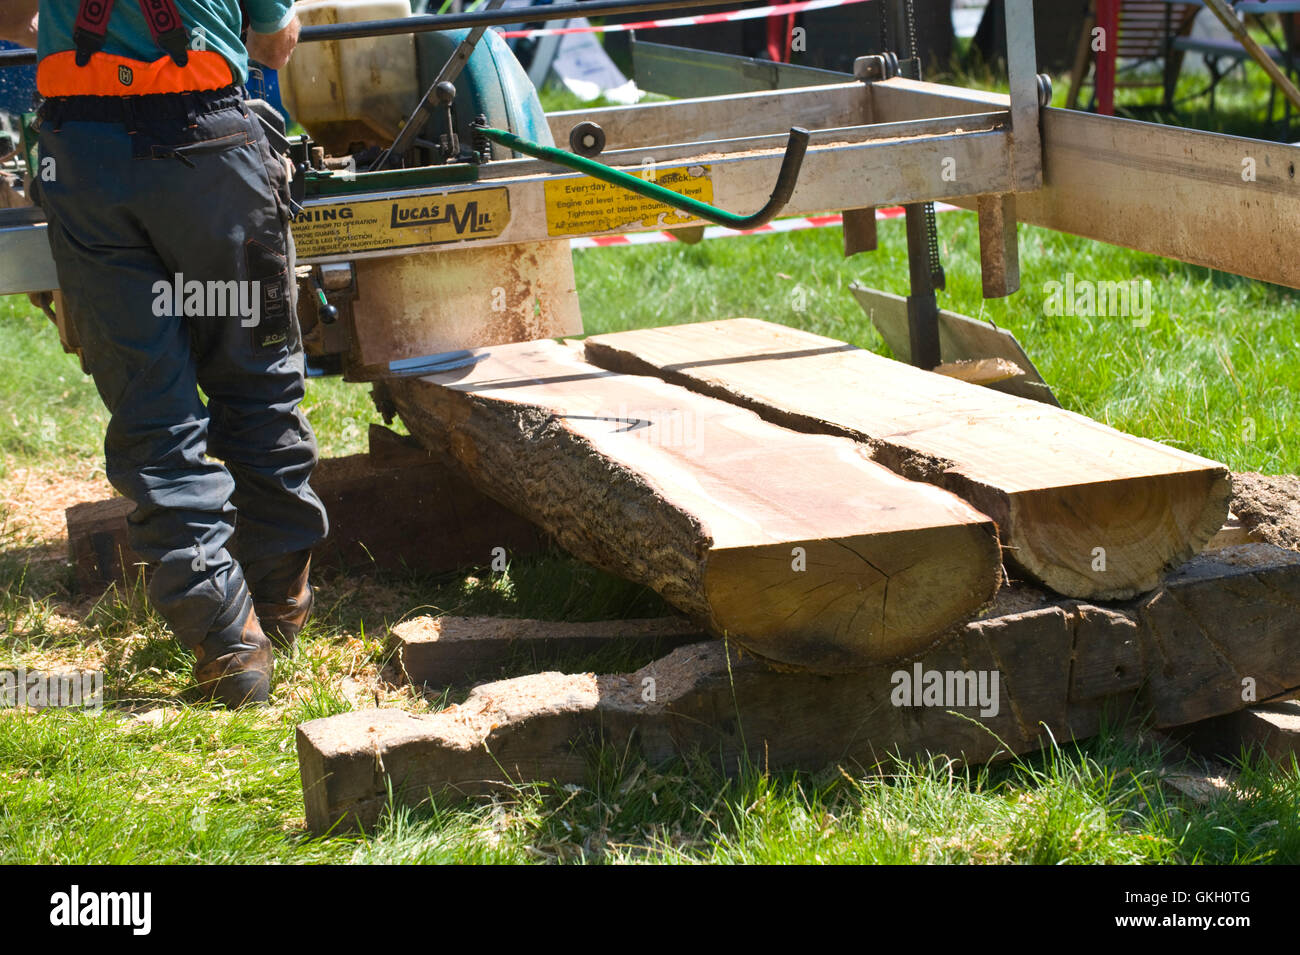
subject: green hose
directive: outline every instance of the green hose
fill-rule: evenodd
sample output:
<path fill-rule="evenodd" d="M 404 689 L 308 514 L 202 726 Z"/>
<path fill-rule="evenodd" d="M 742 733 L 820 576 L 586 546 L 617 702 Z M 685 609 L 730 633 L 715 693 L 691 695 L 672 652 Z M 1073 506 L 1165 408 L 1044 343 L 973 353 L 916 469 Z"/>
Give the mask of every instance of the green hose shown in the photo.
<path fill-rule="evenodd" d="M 673 191 L 580 155 L 525 140 L 505 130 L 476 125 L 474 129 L 501 145 L 534 158 L 555 163 L 582 173 L 714 223 L 736 229 L 753 229 L 773 219 L 790 198 L 807 145 L 809 136 L 806 130 L 796 127 L 792 129 L 776 187 L 768 201 L 758 212 L 748 216 L 735 214 Z"/>

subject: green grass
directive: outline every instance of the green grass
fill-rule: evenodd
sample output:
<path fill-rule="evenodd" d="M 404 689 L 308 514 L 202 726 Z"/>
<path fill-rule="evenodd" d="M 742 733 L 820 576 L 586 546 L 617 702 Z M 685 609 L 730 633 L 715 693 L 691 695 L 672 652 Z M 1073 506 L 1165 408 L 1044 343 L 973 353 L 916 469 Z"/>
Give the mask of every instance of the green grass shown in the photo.
<path fill-rule="evenodd" d="M 324 580 L 318 611 L 295 656 L 281 664 L 270 710 L 235 714 L 184 704 L 190 661 L 150 610 L 139 585 L 89 603 L 72 594 L 70 568 L 48 556 L 13 508 L 0 514 L 0 666 L 78 665 L 104 669 L 108 701 L 103 714 L 0 712 L 0 862 L 863 862 L 1300 863 L 1300 769 L 1243 757 L 1238 786 L 1203 806 L 1171 794 L 1158 783 L 1162 755 L 1119 729 L 991 768 L 961 770 L 935 759 L 873 777 L 852 766 L 807 767 L 808 773 L 771 774 L 754 767 L 725 779 L 696 756 L 653 767 L 612 744 L 593 750 L 582 786 L 527 785 L 494 800 L 390 810 L 370 835 L 306 835 L 292 732 L 304 720 L 377 704 L 433 713 L 455 697 L 382 683 L 387 626 L 415 613 L 491 614 L 585 621 L 662 613 L 657 596 L 554 553 L 516 561 L 502 574 L 480 567 L 436 578 L 394 574 Z M 976 221 L 964 212 L 938 219 L 949 284 L 942 306 L 993 320 L 1016 333 L 1065 406 L 1131 432 L 1223 460 L 1236 470 L 1297 471 L 1300 455 L 1293 439 L 1300 361 L 1293 347 L 1300 303 L 1295 292 L 1033 228 L 1021 233 L 1023 292 L 1003 302 L 980 299 Z M 589 332 L 748 315 L 790 324 L 883 351 L 883 345 L 847 289 L 850 281 L 905 294 L 907 274 L 901 223 L 884 223 L 879 252 L 843 259 L 837 230 L 575 253 L 575 270 Z M 97 472 L 106 417 L 91 384 L 59 349 L 52 327 L 22 297 L 0 300 L 0 479 L 9 488 L 19 467 L 82 477 Z M 1151 279 L 1156 299 L 1151 323 L 1047 316 L 1044 285 L 1069 274 L 1091 281 Z M 364 386 L 314 380 L 305 405 L 328 456 L 361 451 L 375 414 Z M 523 656 L 477 678 L 491 679 L 548 669 L 624 671 L 646 662 L 624 654 L 585 658 Z"/>
<path fill-rule="evenodd" d="M 1300 295 L 1293 291 L 1039 229 L 1021 230 L 1022 292 L 1003 301 L 981 299 L 977 225 L 973 213 L 953 212 L 938 216 L 948 291 L 939 295 L 941 307 L 994 322 L 1013 331 L 1065 406 L 1122 429 L 1221 460 L 1238 470 L 1293 472 L 1300 463 L 1300 451 L 1292 437 L 1298 399 L 1294 386 L 1300 372 L 1293 331 L 1300 316 Z M 906 245 L 901 221 L 881 223 L 879 251 L 843 259 L 838 229 L 715 240 L 692 246 L 677 244 L 583 251 L 574 258 L 586 325 L 589 332 L 746 316 L 794 325 L 883 352 L 888 351 L 848 289 L 853 281 L 898 294 L 907 294 Z M 1045 313 L 1046 282 L 1064 282 L 1068 272 L 1090 282 L 1151 280 L 1153 316 L 1145 328 L 1126 318 L 1051 317 Z"/>

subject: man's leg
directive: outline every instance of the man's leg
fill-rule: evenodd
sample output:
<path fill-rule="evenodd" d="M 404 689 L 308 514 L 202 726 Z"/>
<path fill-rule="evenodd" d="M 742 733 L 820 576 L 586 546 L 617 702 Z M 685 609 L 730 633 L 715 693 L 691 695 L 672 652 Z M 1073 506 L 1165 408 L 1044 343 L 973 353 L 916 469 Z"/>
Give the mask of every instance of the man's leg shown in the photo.
<path fill-rule="evenodd" d="M 227 548 L 235 516 L 230 500 L 235 484 L 225 466 L 206 457 L 209 418 L 198 396 L 191 320 L 175 312 L 173 256 L 150 230 L 141 211 L 157 208 L 201 231 L 206 203 L 193 204 L 195 182 L 190 180 L 188 194 L 165 174 L 185 165 L 174 158 L 141 158 L 140 137 L 111 122 L 44 122 L 41 155 L 54 160 L 55 178 L 41 183 L 40 198 L 50 220 L 50 241 L 70 317 L 76 324 L 92 376 L 112 417 L 105 443 L 106 469 L 113 486 L 138 505 L 130 524 L 130 542 L 154 567 L 149 597 L 181 641 L 196 651 L 199 684 L 229 705 L 267 699 L 272 653 L 255 617 L 242 570 Z M 186 124 L 186 135 L 204 132 Z M 223 139 L 212 148 L 228 148 Z"/>
<path fill-rule="evenodd" d="M 202 640 L 236 588 L 241 571 L 226 549 L 236 515 L 229 499 L 235 485 L 223 465 L 205 458 L 208 415 L 199 398 L 189 330 L 183 318 L 155 314 L 153 284 L 168 277 L 164 264 L 122 200 L 121 170 L 132 161 L 124 130 L 109 123 L 78 123 L 42 130 L 42 156 L 55 159 L 55 178 L 42 184 L 41 201 L 50 220 L 49 235 L 69 318 L 75 323 L 92 377 L 111 416 L 105 440 L 106 473 L 112 486 L 137 505 L 129 520 L 130 545 L 155 567 L 150 584 L 150 598 L 181 641 L 192 647 Z"/>
<path fill-rule="evenodd" d="M 233 706 L 267 699 L 272 668 L 270 647 L 257 624 L 241 569 L 225 547 L 233 529 L 234 509 L 228 501 L 235 485 L 225 467 L 205 457 L 208 415 L 199 398 L 189 328 L 184 319 L 159 308 L 157 286 L 167 276 L 162 259 L 130 209 L 133 172 L 131 143 L 124 128 L 115 124 L 75 122 L 42 130 L 41 156 L 54 159 L 55 177 L 41 185 L 41 200 L 50 221 L 50 242 L 70 319 L 75 322 L 92 376 L 111 417 L 105 441 L 106 474 L 113 486 L 137 505 L 129 521 L 130 544 L 155 567 L 149 586 L 150 599 L 179 639 L 197 654 L 196 676 L 208 693 Z"/>
<path fill-rule="evenodd" d="M 227 307 L 192 323 L 198 380 L 209 401 L 208 453 L 224 461 L 236 483 L 232 498 L 239 516 L 232 548 L 243 568 L 265 631 L 279 646 L 289 645 L 312 607 L 308 579 L 310 549 L 327 534 L 326 511 L 308 482 L 318 456 L 315 437 L 299 406 L 304 394 L 303 358 L 296 312 L 292 240 L 288 230 L 287 173 L 267 144 L 255 117 L 247 117 L 250 144 L 234 149 L 188 156 L 195 168 L 174 165 L 165 175 L 219 186 L 220 202 L 205 213 L 206 233 L 195 237 L 192 230 L 165 216 L 149 216 L 150 228 L 184 280 L 228 279 L 238 274 L 241 308 Z M 204 251 L 215 242 L 206 235 L 240 238 L 231 270 L 229 241 L 219 250 Z"/>

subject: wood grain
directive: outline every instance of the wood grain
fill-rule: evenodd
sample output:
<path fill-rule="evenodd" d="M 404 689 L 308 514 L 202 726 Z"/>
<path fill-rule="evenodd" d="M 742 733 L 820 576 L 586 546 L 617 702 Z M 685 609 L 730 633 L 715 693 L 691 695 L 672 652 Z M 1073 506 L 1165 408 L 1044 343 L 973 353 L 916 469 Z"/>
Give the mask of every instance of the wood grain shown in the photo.
<path fill-rule="evenodd" d="M 1228 512 L 1229 481 L 1224 465 L 1122 433 L 1080 415 L 929 373 L 822 336 L 751 319 L 732 320 L 598 335 L 585 340 L 585 355 L 595 364 L 621 372 L 651 374 L 752 409 L 773 422 L 811 432 L 844 435 L 866 443 L 873 459 L 912 479 L 931 482 L 959 495 L 996 520 L 1008 558 L 1035 580 L 1064 595 L 1097 599 L 1123 599 L 1156 587 L 1161 573 L 1197 554 L 1220 529 Z"/>

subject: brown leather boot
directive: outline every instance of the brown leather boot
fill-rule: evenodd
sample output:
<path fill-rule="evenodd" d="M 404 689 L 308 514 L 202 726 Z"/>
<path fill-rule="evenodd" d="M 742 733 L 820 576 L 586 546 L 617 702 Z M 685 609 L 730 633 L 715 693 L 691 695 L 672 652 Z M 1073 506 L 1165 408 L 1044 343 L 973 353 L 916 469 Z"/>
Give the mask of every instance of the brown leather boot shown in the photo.
<path fill-rule="evenodd" d="M 232 709 L 253 705 L 265 705 L 269 698 L 270 681 L 273 674 L 273 656 L 271 644 L 260 626 L 249 594 L 243 590 L 231 621 L 210 632 L 195 649 L 196 659 L 193 672 L 201 698 L 215 700 Z"/>
<path fill-rule="evenodd" d="M 314 604 L 314 593 L 309 581 L 311 551 L 300 551 L 275 558 L 244 568 L 255 603 L 256 614 L 264 631 L 275 648 L 282 651 L 291 651 L 297 636 L 309 618 Z"/>

